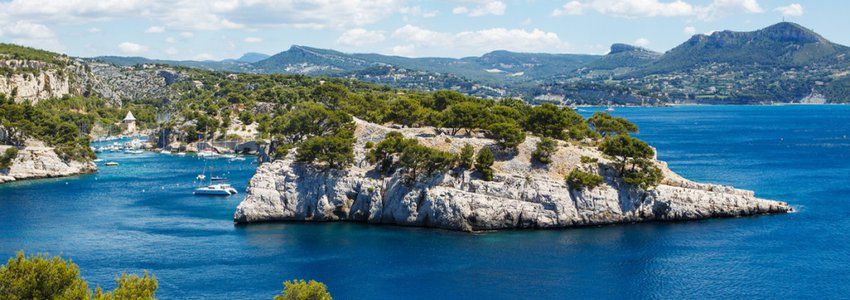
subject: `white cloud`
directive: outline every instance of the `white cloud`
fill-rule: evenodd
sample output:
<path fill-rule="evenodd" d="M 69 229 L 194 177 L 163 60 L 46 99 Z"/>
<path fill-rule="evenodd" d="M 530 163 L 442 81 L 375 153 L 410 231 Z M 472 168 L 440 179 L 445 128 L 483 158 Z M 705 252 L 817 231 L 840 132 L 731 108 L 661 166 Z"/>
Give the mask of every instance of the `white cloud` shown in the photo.
<path fill-rule="evenodd" d="M 210 60 L 214 60 L 217 58 L 213 55 L 208 53 L 199 53 L 193 57 L 193 60 L 203 61 Z"/>
<path fill-rule="evenodd" d="M 419 6 L 414 6 L 410 7 L 403 7 L 398 10 L 401 14 L 413 16 L 415 17 L 430 18 L 437 16 L 439 12 L 438 10 L 433 10 L 427 11 L 423 9 Z"/>
<path fill-rule="evenodd" d="M 652 43 L 648 39 L 641 37 L 634 41 L 634 45 L 641 47 L 647 47 Z"/>
<path fill-rule="evenodd" d="M 577 1 L 570 1 L 562 6 L 562 7 L 554 10 L 552 14 L 553 16 L 574 15 L 580 15 L 584 13 L 584 6 L 581 2 Z"/>
<path fill-rule="evenodd" d="M 573 0 L 552 11 L 552 16 L 577 15 L 583 14 L 587 10 L 592 10 L 601 14 L 627 18 L 650 17 L 696 17 L 703 20 L 708 20 L 732 13 L 759 13 L 764 12 L 757 0 L 712 0 L 709 4 L 701 6 L 680 0 L 586 0 L 582 1 Z"/>
<path fill-rule="evenodd" d="M 780 12 L 783 16 L 787 16 L 794 17 L 802 16 L 804 12 L 803 6 L 800 4 L 796 3 L 785 6 L 784 6 L 776 8 L 775 10 Z"/>
<path fill-rule="evenodd" d="M 87 30 L 90 33 L 97 33 L 101 32 L 101 29 L 96 27 L 92 27 Z"/>
<path fill-rule="evenodd" d="M 148 51 L 148 47 L 146 46 L 135 43 L 129 42 L 123 42 L 118 45 L 118 48 L 122 53 L 130 55 L 138 55 Z"/>
<path fill-rule="evenodd" d="M 178 30 L 210 30 L 237 29 L 270 26 L 284 26 L 318 28 L 343 28 L 375 23 L 398 11 L 405 0 L 353 0 L 341 1 L 319 0 L 97 0 L 11 0 L 7 2 L 0 2 L 0 12 L 7 21 L 39 19 L 45 22 L 68 23 L 85 23 L 139 16 L 154 20 L 166 27 Z"/>
<path fill-rule="evenodd" d="M 460 6 L 458 7 L 453 8 L 452 13 L 455 14 L 467 14 L 469 11 L 468 7 Z"/>
<path fill-rule="evenodd" d="M 160 33 L 165 32 L 165 28 L 161 26 L 151 26 L 145 30 L 145 33 Z"/>
<path fill-rule="evenodd" d="M 506 8 L 506 4 L 501 1 L 477 0 L 469 0 L 468 2 L 473 2 L 472 8 L 465 6 L 460 6 L 456 7 L 452 10 L 453 14 L 465 14 L 469 16 L 475 17 L 489 15 L 504 15 Z"/>
<path fill-rule="evenodd" d="M 189 31 L 185 31 L 178 34 L 183 38 L 189 38 L 194 37 L 194 33 Z"/>
<path fill-rule="evenodd" d="M 11 39 L 15 43 L 38 48 L 62 52 L 64 48 L 57 38 L 56 35 L 50 28 L 43 24 L 26 21 L 17 21 L 6 24 L 0 24 L 0 36 Z"/>
<path fill-rule="evenodd" d="M 170 56 L 174 56 L 178 54 L 179 52 L 176 48 L 172 47 L 170 47 L 164 50 L 164 51 L 166 54 Z"/>
<path fill-rule="evenodd" d="M 167 37 L 165 40 L 165 42 L 172 44 L 177 42 L 177 40 L 173 37 Z"/>
<path fill-rule="evenodd" d="M 683 30 L 684 33 L 688 35 L 694 35 L 696 32 L 696 28 L 693 26 L 686 26 Z"/>
<path fill-rule="evenodd" d="M 337 43 L 342 45 L 353 46 L 357 47 L 369 44 L 372 44 L 384 41 L 385 37 L 383 33 L 379 31 L 371 31 L 361 28 L 356 28 L 345 31 L 337 40 Z"/>
<path fill-rule="evenodd" d="M 259 43 L 263 41 L 263 39 L 258 37 L 245 37 L 243 41 L 247 43 Z"/>
<path fill-rule="evenodd" d="M 392 55 L 404 56 L 414 56 L 415 54 L 415 46 L 411 45 L 396 45 L 398 46 L 394 46 L 391 50 Z"/>
<path fill-rule="evenodd" d="M 447 55 L 451 54 L 470 55 L 479 55 L 483 52 L 498 50 L 503 50 L 527 52 L 556 52 L 570 49 L 568 44 L 562 41 L 556 33 L 543 31 L 539 29 L 528 30 L 518 29 L 495 28 L 473 31 L 464 31 L 455 33 L 439 32 L 422 28 L 408 24 L 396 30 L 393 34 L 393 38 L 401 40 L 416 46 L 417 54 L 422 50 L 427 50 L 427 55 Z"/>

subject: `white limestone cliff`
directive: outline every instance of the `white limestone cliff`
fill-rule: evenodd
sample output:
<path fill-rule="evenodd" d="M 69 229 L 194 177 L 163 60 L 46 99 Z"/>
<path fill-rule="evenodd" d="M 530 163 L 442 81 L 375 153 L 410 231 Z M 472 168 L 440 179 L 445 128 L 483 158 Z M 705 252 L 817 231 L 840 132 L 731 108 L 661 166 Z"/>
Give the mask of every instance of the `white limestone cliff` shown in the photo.
<path fill-rule="evenodd" d="M 529 159 L 538 139 L 531 136 L 520 146 L 516 155 L 497 155 L 496 179 L 490 182 L 479 180 L 470 172 L 449 173 L 411 183 L 406 182 L 400 175 L 383 178 L 376 176 L 372 166 L 365 162 L 365 143 L 369 141 L 378 143 L 391 129 L 357 120 L 355 153 L 358 163 L 346 170 L 321 171 L 293 162 L 293 152 L 285 159 L 261 165 L 250 182 L 247 196 L 237 208 L 234 218 L 237 223 L 276 221 L 348 221 L 430 227 L 464 231 L 472 231 L 523 228 L 553 228 L 648 221 L 671 221 L 790 212 L 791 208 L 786 203 L 755 198 L 753 192 L 724 186 L 691 182 L 670 171 L 663 162 L 658 162 L 666 177 L 660 186 L 649 191 L 636 189 L 622 182 L 608 160 L 592 147 L 562 143 L 549 166 L 536 165 Z M 422 144 L 456 153 L 466 142 L 478 148 L 493 144 L 489 139 L 474 137 L 440 136 L 427 128 L 400 129 L 406 137 L 416 137 Z M 576 167 L 601 174 L 606 183 L 594 189 L 570 189 L 563 177 Z M 596 158 L 600 164 L 580 164 L 581 155 Z"/>
<path fill-rule="evenodd" d="M 17 155 L 8 169 L 0 169 L 0 184 L 13 181 L 29 179 L 60 177 L 97 172 L 97 167 L 93 162 L 71 161 L 64 161 L 57 155 L 52 147 L 28 146 L 19 150 Z M 11 146 L 0 146 L 0 153 L 2 153 Z"/>

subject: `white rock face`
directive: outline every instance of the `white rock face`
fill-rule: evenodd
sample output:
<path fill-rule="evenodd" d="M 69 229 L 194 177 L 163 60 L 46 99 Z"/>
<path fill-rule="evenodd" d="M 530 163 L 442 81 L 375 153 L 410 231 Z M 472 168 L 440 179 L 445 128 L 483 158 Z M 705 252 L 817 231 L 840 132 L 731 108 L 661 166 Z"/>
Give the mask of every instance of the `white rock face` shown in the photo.
<path fill-rule="evenodd" d="M 69 176 L 96 172 L 98 167 L 92 162 L 85 162 L 73 161 L 65 162 L 57 155 L 51 147 L 45 147 L 29 146 L 24 149 L 18 151 L 18 155 L 13 161 L 11 167 L 7 169 L 0 170 L 0 184 L 7 182 L 19 180 Z M 0 146 L 0 153 L 1 153 L 11 146 Z"/>
<path fill-rule="evenodd" d="M 790 212 L 791 208 L 786 203 L 755 198 L 752 192 L 716 185 L 695 183 L 680 177 L 668 169 L 664 163 L 658 162 L 666 177 L 660 186 L 647 192 L 633 188 L 618 179 L 611 163 L 593 148 L 561 144 L 549 167 L 532 164 L 529 157 L 539 139 L 530 136 L 515 155 L 499 155 L 495 164 L 496 178 L 490 182 L 479 180 L 470 172 L 451 173 L 410 183 L 400 175 L 380 179 L 364 160 L 366 141 L 378 142 L 391 129 L 357 120 L 355 155 L 359 163 L 346 170 L 320 171 L 294 162 L 292 153 L 285 159 L 261 165 L 249 185 L 248 195 L 238 207 L 233 219 L 241 223 L 273 221 L 349 221 L 431 227 L 465 231 L 474 231 L 519 228 L 553 228 L 660 220 L 665 221 L 744 216 L 761 214 Z M 449 151 L 458 151 L 466 142 L 478 148 L 492 144 L 490 140 L 474 137 L 450 137 L 435 135 L 431 129 L 401 129 L 407 137 L 416 137 L 423 144 Z M 594 189 L 570 189 L 563 177 L 576 167 L 602 175 L 606 183 Z M 580 164 L 581 155 L 596 158 L 600 164 Z"/>
<path fill-rule="evenodd" d="M 67 74 L 60 71 L 44 63 L 36 61 L 16 60 L 0 60 L 0 67 L 4 67 L 16 69 L 37 70 L 39 71 L 24 71 L 6 76 L 0 76 L 0 94 L 9 95 L 15 95 L 14 99 L 18 102 L 29 101 L 35 103 L 40 100 L 67 95 L 71 93 L 71 89 Z"/>

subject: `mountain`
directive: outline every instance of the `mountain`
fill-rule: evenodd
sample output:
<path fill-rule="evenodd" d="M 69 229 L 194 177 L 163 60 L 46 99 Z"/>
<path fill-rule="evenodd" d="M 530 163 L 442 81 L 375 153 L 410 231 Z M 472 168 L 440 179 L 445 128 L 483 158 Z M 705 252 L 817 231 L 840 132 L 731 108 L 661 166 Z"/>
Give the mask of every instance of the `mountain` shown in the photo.
<path fill-rule="evenodd" d="M 495 51 L 479 56 L 459 58 L 427 57 L 416 58 L 367 53 L 350 53 L 298 45 L 269 57 L 251 52 L 239 59 L 220 61 L 180 61 L 154 60 L 138 57 L 99 57 L 94 59 L 124 66 L 143 64 L 162 64 L 230 72 L 298 74 L 343 77 L 404 88 L 425 90 L 450 89 L 481 97 L 502 97 L 517 96 L 530 100 L 572 103 L 611 103 L 636 104 L 680 102 L 685 103 L 760 103 L 810 101 L 850 101 L 850 79 L 847 71 L 850 67 L 850 48 L 832 42 L 799 24 L 784 22 L 749 32 L 720 31 L 709 34 L 699 34 L 663 54 L 627 44 L 614 44 L 607 55 L 556 54 Z"/>
<path fill-rule="evenodd" d="M 681 70 L 707 64 L 739 64 L 778 67 L 801 67 L 815 63 L 824 63 L 828 64 L 847 63 L 846 55 L 850 52 L 850 48 L 830 42 L 813 31 L 795 23 L 782 22 L 757 31 L 747 32 L 719 31 L 709 35 L 699 34 L 664 54 L 658 61 L 641 72 L 644 73 L 662 73 Z"/>
<path fill-rule="evenodd" d="M 610 49 L 609 53 L 595 60 L 588 63 L 583 67 L 593 70 L 615 70 L 621 68 L 635 68 L 647 66 L 657 61 L 663 54 L 640 47 L 624 44 L 613 44 Z"/>
<path fill-rule="evenodd" d="M 236 61 L 246 63 L 255 63 L 266 59 L 270 57 L 271 56 L 266 54 L 253 52 L 248 52 L 241 56 L 240 58 L 236 59 Z"/>

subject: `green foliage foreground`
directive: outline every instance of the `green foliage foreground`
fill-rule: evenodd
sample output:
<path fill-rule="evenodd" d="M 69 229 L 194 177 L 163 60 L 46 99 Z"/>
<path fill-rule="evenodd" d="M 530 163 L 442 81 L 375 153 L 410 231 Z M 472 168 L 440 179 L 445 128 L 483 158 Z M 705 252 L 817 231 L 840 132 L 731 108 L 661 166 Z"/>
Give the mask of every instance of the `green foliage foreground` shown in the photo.
<path fill-rule="evenodd" d="M 5 299 L 154 299 L 158 284 L 156 278 L 146 273 L 141 277 L 134 275 L 123 274 L 116 279 L 117 289 L 104 293 L 99 287 L 93 292 L 89 287 L 87 282 L 81 277 L 79 267 L 71 261 L 65 260 L 57 256 L 51 257 L 44 255 L 27 256 L 22 252 L 18 252 L 15 257 L 8 260 L 7 264 L 0 267 L 0 298 Z"/>
<path fill-rule="evenodd" d="M 283 283 L 284 289 L 282 293 L 274 297 L 274 300 L 332 300 L 331 294 L 327 290 L 326 284 L 312 280 L 308 281 L 302 280 L 294 280 L 292 281 L 287 281 Z"/>

